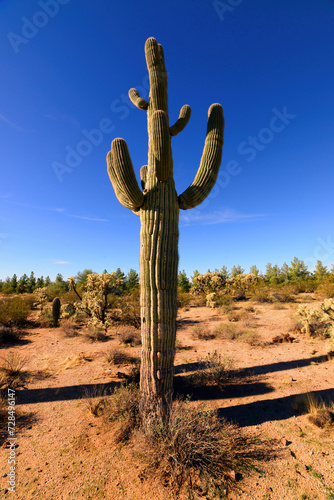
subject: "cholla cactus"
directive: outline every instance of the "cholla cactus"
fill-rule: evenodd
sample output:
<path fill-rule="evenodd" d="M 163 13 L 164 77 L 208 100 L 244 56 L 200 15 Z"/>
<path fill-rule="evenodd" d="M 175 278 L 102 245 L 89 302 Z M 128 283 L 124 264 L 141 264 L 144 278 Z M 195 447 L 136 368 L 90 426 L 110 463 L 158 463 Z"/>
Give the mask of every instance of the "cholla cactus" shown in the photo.
<path fill-rule="evenodd" d="M 89 313 L 90 317 L 88 324 L 96 328 L 101 328 L 107 330 L 112 324 L 112 320 L 107 315 L 107 298 L 109 294 L 117 290 L 120 285 L 122 284 L 123 280 L 117 278 L 116 272 L 112 273 L 100 273 L 102 274 L 92 273 L 87 276 L 86 290 L 82 295 L 81 301 L 76 303 L 77 312 L 82 312 Z M 73 288 L 74 280 L 71 284 L 71 278 L 68 279 Z"/>
<path fill-rule="evenodd" d="M 197 275 L 195 283 L 191 290 L 194 295 L 198 295 L 202 293 L 208 294 L 220 291 L 224 289 L 226 282 L 226 277 L 219 271 L 209 272 Z"/>
<path fill-rule="evenodd" d="M 178 196 L 174 185 L 171 139 L 185 128 L 192 112 L 189 105 L 185 105 L 181 108 L 178 120 L 170 127 L 168 113 L 167 74 L 162 46 L 153 38 L 149 38 L 145 45 L 145 53 L 150 83 L 150 90 L 148 102 L 141 97 L 135 88 L 130 89 L 129 98 L 136 107 L 147 112 L 149 142 L 148 147 L 148 164 L 142 167 L 140 172 L 142 192 L 138 185 L 126 142 L 120 138 L 114 139 L 107 157 L 108 172 L 116 195 L 120 203 L 140 216 L 141 224 L 140 274 L 142 342 L 142 356 L 140 382 L 143 402 L 154 397 L 163 412 L 168 406 L 172 392 L 174 365 L 176 329 L 178 266 L 178 229 L 179 209 L 186 210 L 197 206 L 208 196 L 217 179 L 222 154 L 224 119 L 221 104 L 211 104 L 208 113 L 207 132 L 203 154 L 198 171 L 193 182 L 183 193 Z"/>
<path fill-rule="evenodd" d="M 217 299 L 217 295 L 214 291 L 213 293 L 207 294 L 206 297 L 206 305 L 207 307 L 216 308 L 217 306 L 216 297 Z"/>
<path fill-rule="evenodd" d="M 34 304 L 41 312 L 42 313 L 44 307 L 48 300 L 49 299 L 48 294 L 45 288 L 38 288 L 33 292 L 34 300 Z"/>
<path fill-rule="evenodd" d="M 314 332 L 314 324 L 318 322 L 323 320 L 323 316 L 320 311 L 314 308 L 310 308 L 305 305 L 300 305 L 294 315 L 296 316 L 300 316 L 301 320 L 303 324 L 301 331 L 305 333 L 309 336 Z"/>
<path fill-rule="evenodd" d="M 248 293 L 257 285 L 263 280 L 260 276 L 250 273 L 252 274 L 239 274 L 234 277 L 227 280 L 227 287 L 230 293 L 239 297 L 245 297 L 247 293 Z"/>
<path fill-rule="evenodd" d="M 331 328 L 332 326 L 331 335 L 331 336 L 334 340 L 334 299 L 325 299 L 323 303 L 321 304 L 321 308 L 323 312 L 324 319 L 331 322 L 332 323 Z"/>

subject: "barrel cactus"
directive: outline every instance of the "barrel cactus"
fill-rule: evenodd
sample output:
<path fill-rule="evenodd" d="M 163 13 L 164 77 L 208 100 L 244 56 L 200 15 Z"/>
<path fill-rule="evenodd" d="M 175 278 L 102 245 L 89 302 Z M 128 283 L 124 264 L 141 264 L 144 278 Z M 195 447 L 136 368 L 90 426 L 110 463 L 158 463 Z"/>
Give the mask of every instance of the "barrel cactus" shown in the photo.
<path fill-rule="evenodd" d="M 142 352 L 140 382 L 141 393 L 143 402 L 154 399 L 162 409 L 166 409 L 170 401 L 173 385 L 177 306 L 179 214 L 180 209 L 186 210 L 197 206 L 207 197 L 215 183 L 217 178 L 222 156 L 224 120 L 221 104 L 211 104 L 208 113 L 207 133 L 203 152 L 198 171 L 192 183 L 183 193 L 178 196 L 174 185 L 171 138 L 183 130 L 189 121 L 191 110 L 189 105 L 184 105 L 181 109 L 177 120 L 171 127 L 169 123 L 167 88 L 167 77 L 162 46 L 152 37 L 145 42 L 145 55 L 149 75 L 150 89 L 148 102 L 133 88 L 129 90 L 129 98 L 136 107 L 147 112 L 148 134 L 148 164 L 143 166 L 140 171 L 142 190 L 138 185 L 126 142 L 121 138 L 113 139 L 107 158 L 108 174 L 119 202 L 140 216 L 141 225 L 140 238 L 140 267 Z"/>

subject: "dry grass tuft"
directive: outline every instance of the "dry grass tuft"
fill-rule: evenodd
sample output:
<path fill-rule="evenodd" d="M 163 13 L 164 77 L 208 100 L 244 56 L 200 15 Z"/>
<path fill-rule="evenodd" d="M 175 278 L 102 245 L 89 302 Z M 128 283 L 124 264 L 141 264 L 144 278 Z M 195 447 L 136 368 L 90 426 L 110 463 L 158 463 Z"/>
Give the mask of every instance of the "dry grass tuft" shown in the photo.
<path fill-rule="evenodd" d="M 92 388 L 85 388 L 83 396 L 85 398 L 84 401 L 85 406 L 91 414 L 97 417 L 101 416 L 105 411 L 107 404 L 107 400 L 106 396 L 108 395 L 109 390 L 105 387 L 99 387 L 95 386 Z"/>
<path fill-rule="evenodd" d="M 198 387 L 213 385 L 223 386 L 231 376 L 231 372 L 234 367 L 234 361 L 223 356 L 215 350 L 213 353 L 208 353 L 205 359 L 198 362 L 198 370 L 193 374 L 186 378 L 190 383 L 192 385 Z"/>
<path fill-rule="evenodd" d="M 203 340 L 211 340 L 215 338 L 216 338 L 216 334 L 214 332 L 210 331 L 208 331 L 205 327 L 201 326 L 195 326 L 192 331 L 192 335 L 194 339 Z"/>
<path fill-rule="evenodd" d="M 120 340 L 123 344 L 132 346 L 132 347 L 141 345 L 141 336 L 140 332 L 134 331 L 125 331 L 127 332 L 122 332 L 120 335 Z"/>
<path fill-rule="evenodd" d="M 74 354 L 67 357 L 64 361 L 60 363 L 60 368 L 65 370 L 68 369 L 78 366 L 87 362 L 91 362 L 93 359 L 93 355 L 87 354 L 88 353 L 79 352 L 81 353 Z"/>
<path fill-rule="evenodd" d="M 308 417 L 309 421 L 315 425 L 321 428 L 327 427 L 334 424 L 334 402 L 332 401 L 325 402 L 321 397 L 319 397 L 313 393 L 308 393 L 306 394 L 301 394 L 296 396 L 293 402 L 292 406 L 295 411 L 299 413 L 304 413 L 309 414 Z"/>
<path fill-rule="evenodd" d="M 30 375 L 30 373 L 22 369 L 26 362 L 24 358 L 21 358 L 18 354 L 14 352 L 9 352 L 5 357 L 1 358 L 0 373 L 0 388 L 4 388 L 8 387 L 12 389 L 15 389 L 19 387 L 24 387 L 27 380 Z"/>
<path fill-rule="evenodd" d="M 115 349 L 111 349 L 104 354 L 104 356 L 107 362 L 114 365 L 121 365 L 138 364 L 140 361 L 138 357 L 136 357 L 132 356 L 121 350 L 117 349 L 113 348 Z"/>

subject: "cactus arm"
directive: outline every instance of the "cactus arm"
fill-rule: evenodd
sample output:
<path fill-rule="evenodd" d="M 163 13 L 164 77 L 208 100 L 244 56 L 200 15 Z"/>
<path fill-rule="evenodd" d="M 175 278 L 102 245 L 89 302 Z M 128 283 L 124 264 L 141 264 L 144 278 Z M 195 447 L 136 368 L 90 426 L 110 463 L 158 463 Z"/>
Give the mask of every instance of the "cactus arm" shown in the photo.
<path fill-rule="evenodd" d="M 111 150 L 107 156 L 108 173 L 114 189 L 116 196 L 122 205 L 136 211 L 141 207 L 144 201 L 144 196 L 139 187 L 136 179 L 126 142 L 122 138 L 117 138 L 112 141 Z"/>
<path fill-rule="evenodd" d="M 178 119 L 173 126 L 170 127 L 170 134 L 171 136 L 175 136 L 183 130 L 187 124 L 190 118 L 191 114 L 191 109 L 189 105 L 185 105 L 181 108 Z"/>
<path fill-rule="evenodd" d="M 178 197 L 179 207 L 184 210 L 192 208 L 198 205 L 207 197 L 215 183 L 217 178 L 222 156 L 224 122 L 223 111 L 220 104 L 212 104 L 209 109 L 208 114 L 208 120 L 206 140 L 199 168 L 194 180 L 192 184 Z"/>
<path fill-rule="evenodd" d="M 148 102 L 140 96 L 138 92 L 135 88 L 131 88 L 128 93 L 128 95 L 131 101 L 138 109 L 147 110 L 148 106 Z"/>
<path fill-rule="evenodd" d="M 152 133 L 152 147 L 154 158 L 155 156 L 156 174 L 158 180 L 164 182 L 168 180 L 170 172 L 171 156 L 171 142 L 168 122 L 168 118 L 165 112 L 161 110 L 158 110 L 153 113 L 151 121 Z"/>

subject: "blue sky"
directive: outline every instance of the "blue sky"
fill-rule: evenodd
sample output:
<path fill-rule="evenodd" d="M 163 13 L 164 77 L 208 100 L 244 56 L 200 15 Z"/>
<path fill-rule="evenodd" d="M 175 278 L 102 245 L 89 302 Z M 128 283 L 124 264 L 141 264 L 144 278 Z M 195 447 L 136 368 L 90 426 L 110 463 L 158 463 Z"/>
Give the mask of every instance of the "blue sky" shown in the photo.
<path fill-rule="evenodd" d="M 334 45 L 333 41 L 334 1 L 327 0 L 230 0 L 220 1 L 192 0 L 107 2 L 102 0 L 1 0 L 0 5 L 1 88 L 0 99 L 0 278 L 34 271 L 37 276 L 62 274 L 66 278 L 86 268 L 96 271 L 139 268 L 139 219 L 117 201 L 107 175 L 105 158 L 113 138 L 122 137 L 127 141 L 136 174 L 147 161 L 147 143 L 146 114 L 133 107 L 127 96 L 128 89 L 135 86 L 147 99 L 148 81 L 143 44 L 152 35 L 164 46 L 168 78 L 170 122 L 176 121 L 181 105 L 190 104 L 193 114 L 185 130 L 172 140 L 175 183 L 179 194 L 192 182 L 199 164 L 205 139 L 207 111 L 212 102 L 221 102 L 225 117 L 225 141 L 218 183 L 202 206 L 180 213 L 179 267 L 189 273 L 239 264 L 247 271 L 254 264 L 264 271 L 266 262 L 280 265 L 296 256 L 312 267 L 318 258 L 329 267 L 334 263 L 333 193 L 334 171 L 333 137 L 334 133 Z"/>

